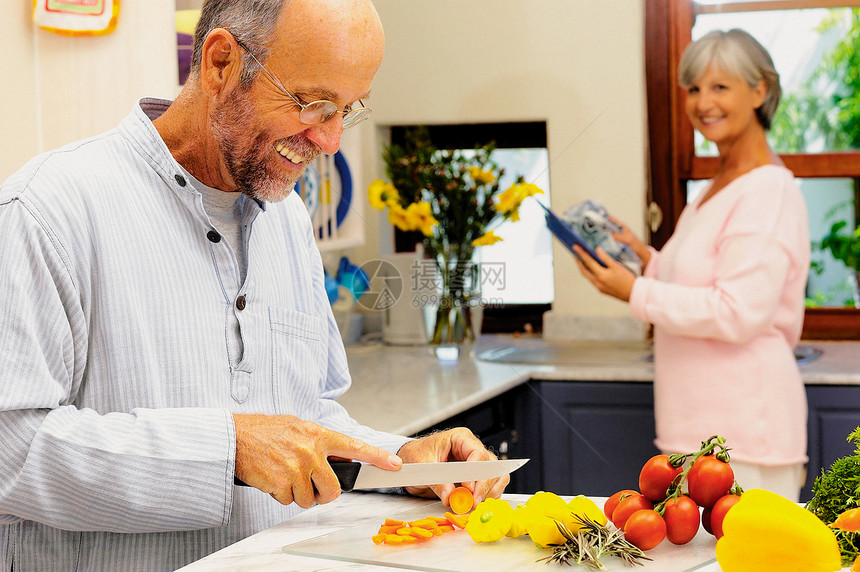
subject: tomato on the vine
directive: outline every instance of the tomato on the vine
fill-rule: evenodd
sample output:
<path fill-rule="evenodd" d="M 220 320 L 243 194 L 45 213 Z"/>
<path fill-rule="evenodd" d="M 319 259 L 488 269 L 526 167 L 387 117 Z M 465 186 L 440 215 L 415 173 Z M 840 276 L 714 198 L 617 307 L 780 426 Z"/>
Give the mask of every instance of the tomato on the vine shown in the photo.
<path fill-rule="evenodd" d="M 663 516 L 666 526 L 666 537 L 672 544 L 681 545 L 690 542 L 698 533 L 700 518 L 698 505 L 689 496 L 683 495 L 668 500 L 665 505 Z"/>
<path fill-rule="evenodd" d="M 652 509 L 643 509 L 635 512 L 628 518 L 623 528 L 625 539 L 633 544 L 642 550 L 649 550 L 659 545 L 666 536 L 667 526 L 665 521 L 657 512 Z"/>
<path fill-rule="evenodd" d="M 726 514 L 732 506 L 734 506 L 740 499 L 740 495 L 731 494 L 727 494 L 716 501 L 712 508 L 710 518 L 710 522 L 712 530 L 712 534 L 718 539 L 723 536 L 722 524 Z"/>
<path fill-rule="evenodd" d="M 719 460 L 714 455 L 699 457 L 693 464 L 687 476 L 687 480 L 689 495 L 697 504 L 705 508 L 710 507 L 721 497 L 729 493 L 734 481 L 734 475 L 731 466 L 726 462 Z"/>
<path fill-rule="evenodd" d="M 649 459 L 643 466 L 640 472 L 638 484 L 640 492 L 647 498 L 653 502 L 661 501 L 667 497 L 669 487 L 675 479 L 683 470 L 681 466 L 673 467 L 670 462 L 670 456 L 663 454 L 658 454 Z"/>
<path fill-rule="evenodd" d="M 623 530 L 625 524 L 628 518 L 636 511 L 646 509 L 653 509 L 653 504 L 640 493 L 636 493 L 622 499 L 618 504 L 614 511 L 611 520 L 616 527 Z"/>
<path fill-rule="evenodd" d="M 621 500 L 627 496 L 639 494 L 638 491 L 628 489 L 626 490 L 618 491 L 608 498 L 604 505 L 604 513 L 609 520 L 611 520 L 615 509 Z"/>

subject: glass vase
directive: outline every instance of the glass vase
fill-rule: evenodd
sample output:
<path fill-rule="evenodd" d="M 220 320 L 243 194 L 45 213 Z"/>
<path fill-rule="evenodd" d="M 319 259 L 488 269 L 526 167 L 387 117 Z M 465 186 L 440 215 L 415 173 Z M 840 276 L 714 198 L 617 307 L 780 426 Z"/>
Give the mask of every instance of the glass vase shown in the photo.
<path fill-rule="evenodd" d="M 429 318 L 428 331 L 429 343 L 437 348 L 436 352 L 440 359 L 456 359 L 459 355 L 461 346 L 475 341 L 480 333 L 482 311 L 480 291 L 480 267 L 472 261 L 473 248 L 469 246 L 450 246 L 439 253 L 435 261 L 437 270 L 437 290 L 434 304 L 425 310 L 425 316 Z"/>

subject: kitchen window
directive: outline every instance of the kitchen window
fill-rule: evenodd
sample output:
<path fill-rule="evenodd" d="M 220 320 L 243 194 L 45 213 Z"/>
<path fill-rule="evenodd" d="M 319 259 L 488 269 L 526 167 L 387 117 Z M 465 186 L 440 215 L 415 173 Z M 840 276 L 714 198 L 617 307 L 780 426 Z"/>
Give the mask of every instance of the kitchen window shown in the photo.
<path fill-rule="evenodd" d="M 758 1 L 690 0 L 646 0 L 646 71 L 650 149 L 649 224 L 652 244 L 658 249 L 668 240 L 685 205 L 717 171 L 716 149 L 695 132 L 683 112 L 684 91 L 677 84 L 677 66 L 686 44 L 713 29 L 743 28 L 756 37 L 770 52 L 781 77 L 783 97 L 769 136 L 770 144 L 794 173 L 807 202 L 813 246 L 804 331 L 805 339 L 860 339 L 860 309 L 855 308 L 857 292 L 853 272 L 815 246 L 835 222 L 843 219 L 851 230 L 860 222 L 860 75 L 860 6 L 860 1 L 817 0 L 762 0 Z"/>
<path fill-rule="evenodd" d="M 514 223 L 509 221 L 494 230 L 505 239 L 497 244 L 476 248 L 475 261 L 489 269 L 481 283 L 481 297 L 485 302 L 482 331 L 486 333 L 541 331 L 543 313 L 550 310 L 554 298 L 552 238 L 546 226 L 543 211 L 536 201 L 550 206 L 549 158 L 546 142 L 546 124 L 542 122 L 512 122 L 457 125 L 426 125 L 430 139 L 436 148 L 468 152 L 491 141 L 495 144 L 493 160 L 505 169 L 500 186 L 506 188 L 515 182 L 517 175 L 543 189 L 544 193 L 524 202 L 520 208 L 520 220 Z M 411 252 L 422 238 L 419 233 L 405 233 L 395 229 L 395 251 Z M 417 126 L 393 126 L 391 130 L 391 143 L 405 144 L 407 131 Z"/>

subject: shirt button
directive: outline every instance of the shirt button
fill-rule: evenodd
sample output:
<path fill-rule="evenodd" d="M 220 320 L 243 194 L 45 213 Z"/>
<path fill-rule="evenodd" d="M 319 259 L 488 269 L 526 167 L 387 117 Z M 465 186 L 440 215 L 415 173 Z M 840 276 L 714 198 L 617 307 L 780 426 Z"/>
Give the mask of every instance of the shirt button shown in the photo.
<path fill-rule="evenodd" d="M 186 186 L 186 182 L 185 178 L 181 175 L 176 173 L 175 178 L 175 179 L 178 184 L 183 187 Z"/>
<path fill-rule="evenodd" d="M 243 296 L 239 296 L 236 300 L 236 308 L 241 311 L 245 309 L 246 305 L 246 298 Z"/>
<path fill-rule="evenodd" d="M 207 238 L 213 243 L 217 243 L 221 241 L 221 236 L 218 232 L 214 230 L 210 230 L 207 234 Z"/>

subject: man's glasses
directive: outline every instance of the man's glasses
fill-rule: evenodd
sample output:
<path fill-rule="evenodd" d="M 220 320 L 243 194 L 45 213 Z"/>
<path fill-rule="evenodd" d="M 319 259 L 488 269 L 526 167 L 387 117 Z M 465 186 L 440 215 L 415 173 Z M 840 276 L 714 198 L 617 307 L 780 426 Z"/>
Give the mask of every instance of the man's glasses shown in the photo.
<path fill-rule="evenodd" d="M 305 125 L 316 125 L 327 121 L 337 114 L 343 114 L 343 129 L 351 127 L 368 118 L 371 113 L 371 109 L 365 106 L 362 101 L 358 100 L 360 106 L 352 109 L 340 110 L 337 104 L 328 100 L 318 100 L 305 104 L 287 90 L 267 69 L 245 45 L 233 36 L 238 45 L 244 49 L 271 80 L 276 84 L 278 88 L 300 107 L 299 120 Z"/>

